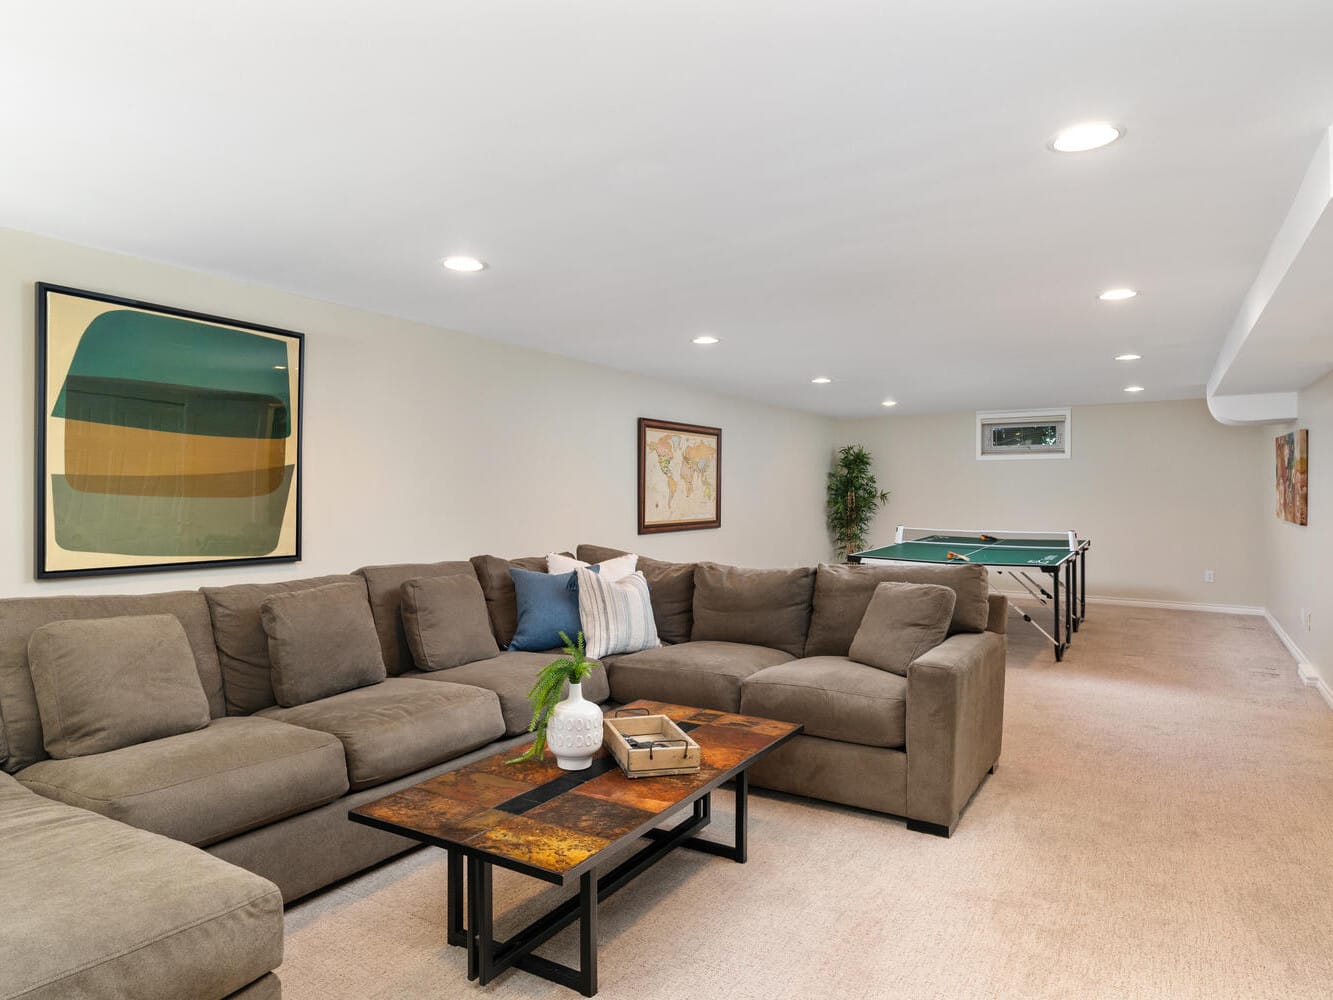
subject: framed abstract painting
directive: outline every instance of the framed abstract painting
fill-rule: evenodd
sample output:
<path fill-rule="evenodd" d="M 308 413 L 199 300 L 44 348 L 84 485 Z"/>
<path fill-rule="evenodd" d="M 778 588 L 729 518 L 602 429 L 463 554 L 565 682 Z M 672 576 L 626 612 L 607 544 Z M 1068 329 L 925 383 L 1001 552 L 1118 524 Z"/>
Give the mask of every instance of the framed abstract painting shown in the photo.
<path fill-rule="evenodd" d="M 640 418 L 637 431 L 638 473 L 638 534 L 721 527 L 721 432 L 720 428 Z"/>
<path fill-rule="evenodd" d="M 1302 429 L 1276 437 L 1276 466 L 1277 514 L 1279 518 L 1298 525 L 1308 525 L 1308 429 Z"/>
<path fill-rule="evenodd" d="M 45 283 L 37 284 L 36 577 L 44 578 L 298 560 L 301 554 L 301 466 L 303 334 Z"/>

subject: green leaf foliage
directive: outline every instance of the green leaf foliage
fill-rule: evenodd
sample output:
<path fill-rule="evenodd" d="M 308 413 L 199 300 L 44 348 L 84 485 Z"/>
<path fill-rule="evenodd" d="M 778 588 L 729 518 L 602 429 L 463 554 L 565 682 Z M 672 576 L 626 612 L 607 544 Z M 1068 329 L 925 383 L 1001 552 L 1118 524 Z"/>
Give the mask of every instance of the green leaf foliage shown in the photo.
<path fill-rule="evenodd" d="M 836 558 L 843 562 L 849 554 L 866 549 L 868 532 L 877 510 L 888 502 L 889 492 L 880 489 L 872 470 L 872 458 L 864 447 L 859 445 L 847 445 L 838 450 L 827 479 L 826 502 L 827 524 L 833 544 Z"/>
<path fill-rule="evenodd" d="M 579 632 L 576 643 L 563 631 L 559 636 L 564 643 L 563 656 L 539 670 L 535 684 L 528 694 L 528 699 L 533 708 L 533 715 L 527 731 L 535 734 L 535 741 L 522 755 L 506 762 L 512 764 L 542 758 L 546 744 L 546 730 L 551 712 L 562 697 L 565 683 L 581 683 L 599 663 L 585 659 L 586 643 L 583 633 Z"/>

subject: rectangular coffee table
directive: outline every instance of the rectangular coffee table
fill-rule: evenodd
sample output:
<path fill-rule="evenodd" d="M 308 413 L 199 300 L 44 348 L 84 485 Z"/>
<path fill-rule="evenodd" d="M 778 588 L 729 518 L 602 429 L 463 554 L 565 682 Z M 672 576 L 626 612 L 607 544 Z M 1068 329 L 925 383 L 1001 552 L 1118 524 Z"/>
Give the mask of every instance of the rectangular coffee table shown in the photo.
<path fill-rule="evenodd" d="M 587 771 L 561 771 L 551 759 L 506 765 L 522 748 L 509 749 L 350 811 L 351 820 L 445 849 L 448 853 L 447 941 L 467 950 L 468 978 L 485 985 L 512 966 L 592 996 L 597 992 L 597 905 L 674 849 L 682 846 L 743 863 L 747 860 L 747 767 L 802 731 L 801 725 L 650 701 L 638 701 L 627 706 L 669 716 L 701 746 L 702 768 L 697 774 L 627 779 L 604 747 Z M 496 941 L 493 930 L 492 877 L 495 865 L 561 886 L 578 881 L 579 892 L 507 940 Z M 730 846 L 695 836 L 711 821 L 711 793 L 729 779 L 735 782 L 735 832 Z M 581 930 L 580 966 L 577 970 L 532 953 L 577 919 Z M 598 873 L 598 867 L 635 847 L 644 838 L 651 840 L 607 872 Z M 692 813 L 669 828 L 658 828 L 663 818 L 689 805 Z M 467 912 L 464 916 L 463 881 L 466 867 Z"/>

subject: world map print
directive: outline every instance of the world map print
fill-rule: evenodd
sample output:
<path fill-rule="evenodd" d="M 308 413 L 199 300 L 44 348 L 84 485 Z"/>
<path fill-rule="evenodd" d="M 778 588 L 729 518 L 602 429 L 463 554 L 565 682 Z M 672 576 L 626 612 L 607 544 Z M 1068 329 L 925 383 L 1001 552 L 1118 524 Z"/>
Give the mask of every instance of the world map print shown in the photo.
<path fill-rule="evenodd" d="M 666 526 L 683 522 L 710 522 L 718 520 L 718 455 L 720 443 L 717 435 L 694 434 L 668 428 L 644 426 L 641 445 L 645 450 L 643 466 L 643 526 Z"/>

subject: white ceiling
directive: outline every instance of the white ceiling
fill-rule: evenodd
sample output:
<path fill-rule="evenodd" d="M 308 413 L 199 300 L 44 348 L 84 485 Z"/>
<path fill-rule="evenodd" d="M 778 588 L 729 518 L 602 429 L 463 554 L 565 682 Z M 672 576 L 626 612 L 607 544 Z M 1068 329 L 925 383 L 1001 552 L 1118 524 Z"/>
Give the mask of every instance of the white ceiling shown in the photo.
<path fill-rule="evenodd" d="M 228 3 L 48 1 L 7 5 L 0 55 L 0 224 L 188 266 L 789 407 L 836 415 L 873 415 L 890 395 L 908 412 L 1121 402 L 1131 380 L 1149 387 L 1138 399 L 1201 397 L 1221 344 L 1333 113 L 1333 4 L 1325 0 L 893 0 L 724 0 L 523 2 L 234 0 Z M 1127 138 L 1100 152 L 1058 156 L 1043 145 L 1059 126 L 1100 117 L 1127 124 Z M 493 265 L 477 276 L 442 272 L 439 257 L 471 252 Z M 1105 305 L 1095 293 L 1122 283 L 1142 289 L 1137 300 Z M 723 339 L 710 349 L 688 343 L 704 331 Z M 1126 350 L 1146 356 L 1132 367 L 1110 359 Z"/>

